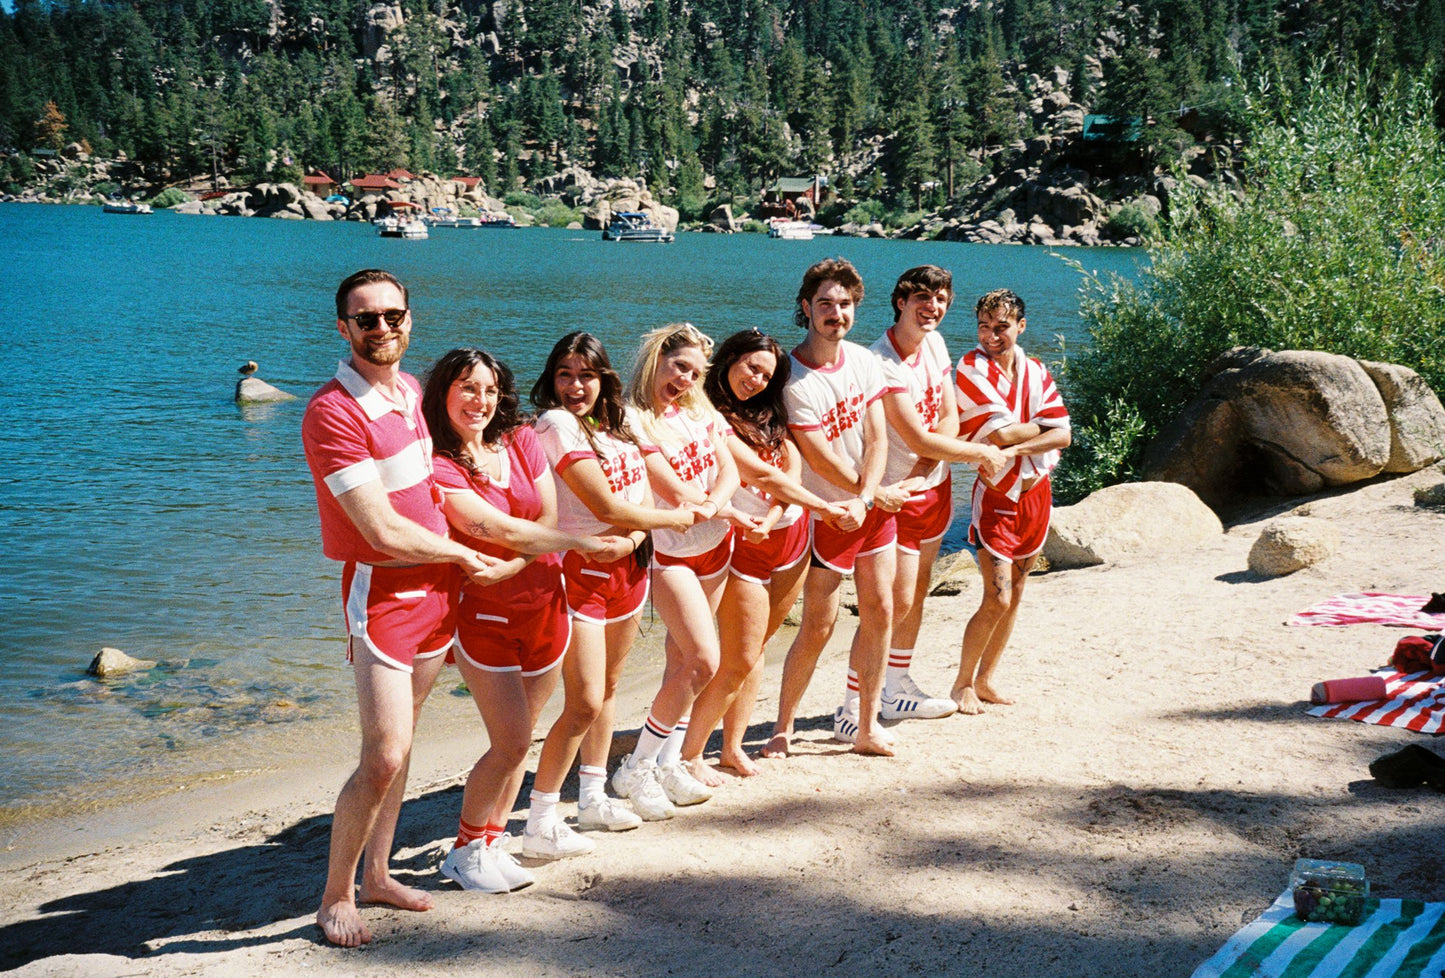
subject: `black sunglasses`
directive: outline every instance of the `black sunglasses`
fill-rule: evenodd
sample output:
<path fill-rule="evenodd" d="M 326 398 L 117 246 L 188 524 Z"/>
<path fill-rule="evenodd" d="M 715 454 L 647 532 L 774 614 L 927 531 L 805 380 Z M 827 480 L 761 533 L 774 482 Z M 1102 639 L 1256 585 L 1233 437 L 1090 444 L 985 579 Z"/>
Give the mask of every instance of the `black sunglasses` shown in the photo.
<path fill-rule="evenodd" d="M 374 312 L 364 312 L 345 318 L 354 322 L 364 332 L 368 332 L 379 327 L 383 320 L 392 328 L 400 326 L 409 312 L 409 309 L 389 309 L 384 311 Z"/>

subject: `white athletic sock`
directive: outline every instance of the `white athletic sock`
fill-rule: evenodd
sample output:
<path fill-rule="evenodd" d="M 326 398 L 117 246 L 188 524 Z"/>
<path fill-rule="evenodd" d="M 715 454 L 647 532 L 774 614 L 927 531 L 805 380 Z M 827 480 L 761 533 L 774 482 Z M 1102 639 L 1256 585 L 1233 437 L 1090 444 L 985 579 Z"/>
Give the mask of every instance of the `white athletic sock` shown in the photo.
<path fill-rule="evenodd" d="M 859 688 L 859 679 L 856 670 L 849 668 L 847 675 L 847 680 L 844 704 L 845 712 L 855 714 L 859 712 L 858 705 L 860 697 Z"/>
<path fill-rule="evenodd" d="M 605 797 L 605 788 L 607 773 L 605 768 L 582 765 L 579 769 L 579 807 L 593 807 L 600 803 Z"/>
<path fill-rule="evenodd" d="M 659 721 L 650 713 L 639 734 L 637 745 L 628 762 L 628 766 L 635 768 L 642 759 L 656 759 L 673 728 Z"/>
<path fill-rule="evenodd" d="M 533 790 L 530 794 L 530 806 L 526 830 L 534 833 L 550 826 L 556 819 L 556 810 L 560 797 L 560 792 L 546 793 Z"/>
<path fill-rule="evenodd" d="M 890 649 L 885 673 L 884 690 L 885 694 L 894 689 L 901 680 L 908 676 L 913 650 L 909 649 Z"/>
<path fill-rule="evenodd" d="M 690 720 L 690 716 L 685 716 L 679 719 L 658 753 L 656 762 L 661 766 L 671 765 L 679 762 L 682 745 Z"/>

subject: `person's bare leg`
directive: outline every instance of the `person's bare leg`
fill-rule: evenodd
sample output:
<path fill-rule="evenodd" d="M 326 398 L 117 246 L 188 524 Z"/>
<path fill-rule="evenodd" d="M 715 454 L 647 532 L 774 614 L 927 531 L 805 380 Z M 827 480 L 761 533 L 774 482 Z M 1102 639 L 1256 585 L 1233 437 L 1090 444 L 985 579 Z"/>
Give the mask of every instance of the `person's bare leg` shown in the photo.
<path fill-rule="evenodd" d="M 505 799 L 510 803 L 506 790 L 514 772 L 521 769 L 530 741 L 530 716 L 523 679 L 519 672 L 494 672 L 477 668 L 458 656 L 458 668 L 476 704 L 487 731 L 488 748 L 471 769 L 464 787 L 460 815 L 463 821 L 478 827 L 490 824 Z"/>
<path fill-rule="evenodd" d="M 974 691 L 982 702 L 1011 706 L 1015 701 L 1000 693 L 992 683 L 992 676 L 1010 639 L 1021 603 L 1028 575 L 1036 562 L 1035 556 L 1010 563 L 1011 577 L 1011 598 L 1008 608 L 996 625 L 982 655 L 974 682 Z"/>
<path fill-rule="evenodd" d="M 356 902 L 356 870 L 369 835 L 397 776 L 403 771 L 410 748 L 413 724 L 413 677 L 383 664 L 359 641 L 351 642 L 362 738 L 360 761 L 338 795 L 329 846 L 327 881 L 316 919 L 329 942 L 342 946 L 356 946 L 369 942 L 373 936 L 360 917 Z"/>
<path fill-rule="evenodd" d="M 525 760 L 530 747 L 533 732 L 545 705 L 555 690 L 561 675 L 561 668 L 557 667 L 535 676 L 521 676 L 522 691 L 525 701 L 525 718 L 521 722 L 525 724 L 520 758 L 512 767 L 503 785 L 487 823 L 505 826 L 510 816 L 525 776 Z"/>
<path fill-rule="evenodd" d="M 761 657 L 768 616 L 768 593 L 762 585 L 730 575 L 719 604 L 719 620 L 727 622 L 728 627 L 719 629 L 720 662 L 717 672 L 693 704 L 690 723 L 681 748 L 681 757 L 695 778 L 711 788 L 724 784 L 724 778 L 701 759 L 713 731 L 747 681 Z M 720 764 L 736 768 L 735 757 L 721 758 Z M 745 766 L 754 767 L 744 754 Z"/>
<path fill-rule="evenodd" d="M 390 874 L 390 859 L 396 826 L 404 797 L 411 753 L 409 739 L 407 752 L 401 769 L 391 787 L 374 823 L 363 853 L 359 900 L 363 903 L 385 904 L 412 911 L 424 911 L 433 908 L 432 896 L 424 891 L 398 883 Z M 413 736 L 421 713 L 422 707 L 445 663 L 444 654 L 414 661 L 411 677 L 412 695 L 411 723 Z"/>
<path fill-rule="evenodd" d="M 639 626 L 640 614 L 605 626 L 605 633 L 598 631 L 605 644 L 605 669 L 601 703 L 596 717 L 583 736 L 581 743 L 581 764 L 606 769 L 610 759 L 611 745 L 615 727 L 616 689 L 626 660 L 633 647 Z"/>
<path fill-rule="evenodd" d="M 1013 604 L 1013 566 L 1011 562 L 999 559 L 982 547 L 976 552 L 984 587 L 980 605 L 965 627 L 962 643 L 959 669 L 949 696 L 957 703 L 960 715 L 977 715 L 985 711 L 975 685 L 982 660 L 998 626 Z"/>
<path fill-rule="evenodd" d="M 534 790 L 546 793 L 559 792 L 587 731 L 598 718 L 602 705 L 606 653 L 603 627 L 596 624 L 574 620 L 572 639 L 562 665 L 562 677 L 565 699 L 563 709 L 545 738 L 534 779 Z"/>
<path fill-rule="evenodd" d="M 852 752 L 865 755 L 893 756 L 892 741 L 878 723 L 883 673 L 890 644 L 893 615 L 893 588 L 896 566 L 895 548 L 890 546 L 883 551 L 858 557 L 855 571 L 859 608 L 859 620 L 850 649 L 850 667 L 857 673 L 859 685 L 859 728 Z"/>
<path fill-rule="evenodd" d="M 744 776 L 751 776 L 762 772 L 747 754 L 743 745 L 756 703 L 763 676 L 765 654 L 761 650 L 757 660 L 723 717 L 723 747 L 720 763 L 731 767 Z M 806 555 L 789 567 L 775 571 L 768 586 L 769 611 L 767 629 L 762 644 L 764 651 L 795 605 L 802 590 L 810 565 Z"/>
<path fill-rule="evenodd" d="M 803 590 L 804 602 L 802 621 L 785 659 L 779 698 L 779 710 L 772 737 L 762 750 L 762 757 L 784 757 L 788 755 L 797 710 L 811 680 L 821 653 L 832 635 L 839 607 L 839 590 L 843 575 L 826 567 L 812 567 L 806 577 Z"/>
<path fill-rule="evenodd" d="M 653 589 L 653 604 L 667 629 L 665 648 L 667 662 L 662 685 L 651 704 L 651 715 L 669 727 L 689 712 L 696 696 L 715 674 L 720 656 L 717 631 L 714 621 L 716 602 L 721 597 L 725 574 L 703 582 L 685 568 L 669 568 L 654 574 Z"/>
<path fill-rule="evenodd" d="M 931 576 L 942 542 L 942 538 L 922 545 L 917 555 L 898 551 L 894 591 L 895 599 L 891 648 L 914 650 L 920 633 L 925 601 L 929 591 Z"/>

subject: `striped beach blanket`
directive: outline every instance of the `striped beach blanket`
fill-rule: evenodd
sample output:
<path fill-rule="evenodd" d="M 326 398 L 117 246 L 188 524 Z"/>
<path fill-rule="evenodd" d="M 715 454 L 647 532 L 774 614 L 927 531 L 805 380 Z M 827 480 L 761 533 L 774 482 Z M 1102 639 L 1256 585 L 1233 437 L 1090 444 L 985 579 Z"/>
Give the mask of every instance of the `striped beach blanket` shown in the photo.
<path fill-rule="evenodd" d="M 1288 621 L 1288 625 L 1310 625 L 1339 626 L 1355 624 L 1379 624 L 1431 630 L 1445 630 L 1445 614 L 1427 614 L 1418 610 L 1430 600 L 1428 596 L 1397 595 L 1377 592 L 1361 592 L 1337 595 L 1292 616 Z"/>
<path fill-rule="evenodd" d="M 1404 978 L 1439 978 L 1445 967 L 1445 904 L 1395 899 L 1368 900 L 1366 920 L 1354 927 L 1300 921 L 1294 914 L 1292 895 L 1287 890 L 1259 917 L 1235 934 L 1218 952 L 1194 971 L 1192 978 Z"/>
<path fill-rule="evenodd" d="M 1385 669 L 1374 672 L 1385 680 L 1387 698 L 1353 703 L 1313 706 L 1308 709 L 1309 714 L 1321 717 L 1350 719 L 1383 726 L 1400 727 L 1427 734 L 1440 733 L 1445 722 L 1445 680 L 1426 671 L 1405 674 L 1392 669 Z"/>

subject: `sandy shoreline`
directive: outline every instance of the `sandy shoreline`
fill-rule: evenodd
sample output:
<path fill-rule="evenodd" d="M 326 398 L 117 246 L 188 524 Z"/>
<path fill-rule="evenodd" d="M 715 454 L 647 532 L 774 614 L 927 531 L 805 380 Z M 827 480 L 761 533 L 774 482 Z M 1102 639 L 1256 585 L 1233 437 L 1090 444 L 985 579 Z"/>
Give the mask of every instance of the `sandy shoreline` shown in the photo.
<path fill-rule="evenodd" d="M 425 915 L 365 909 L 378 942 L 357 952 L 325 947 L 311 921 L 323 876 L 330 804 L 353 759 L 354 739 L 318 758 L 278 758 L 266 774 L 199 787 L 129 809 L 49 823 L 0 857 L 0 965 L 36 975 L 291 973 L 308 967 L 359 974 L 813 974 L 1187 975 L 1280 892 L 1298 855 L 1364 862 L 1377 896 L 1445 899 L 1445 795 L 1379 789 L 1365 771 L 1369 760 L 1404 743 L 1436 744 L 1406 731 L 1307 717 L 1303 701 L 1316 680 L 1361 674 L 1386 661 L 1401 628 L 1287 628 L 1288 615 L 1335 593 L 1368 589 L 1414 594 L 1445 589 L 1439 549 L 1445 515 L 1412 506 L 1411 489 L 1442 480 L 1439 468 L 1303 503 L 1311 515 L 1334 520 L 1344 541 L 1334 558 L 1284 579 L 1258 580 L 1246 568 L 1264 514 L 1191 551 L 1136 558 L 1113 566 L 1035 576 L 1000 680 L 1021 702 L 977 717 L 899 724 L 897 759 L 858 759 L 830 741 L 830 713 L 841 692 L 850 619 L 831 643 L 804 705 L 796 755 L 752 779 L 730 781 L 711 802 L 634 832 L 600 837 L 594 855 L 537 868 L 537 886 L 502 898 L 460 892 L 435 870 L 454 829 L 461 777 L 483 740 L 467 703 L 445 704 L 424 719 L 395 861 L 401 875 L 436 893 L 437 909 Z M 956 661 L 958 634 L 979 598 L 976 580 L 957 596 L 931 599 L 914 669 L 925 689 L 946 689 Z M 775 643 L 751 741 L 761 742 L 775 706 L 783 643 Z M 618 723 L 638 723 L 656 678 L 635 672 Z"/>

